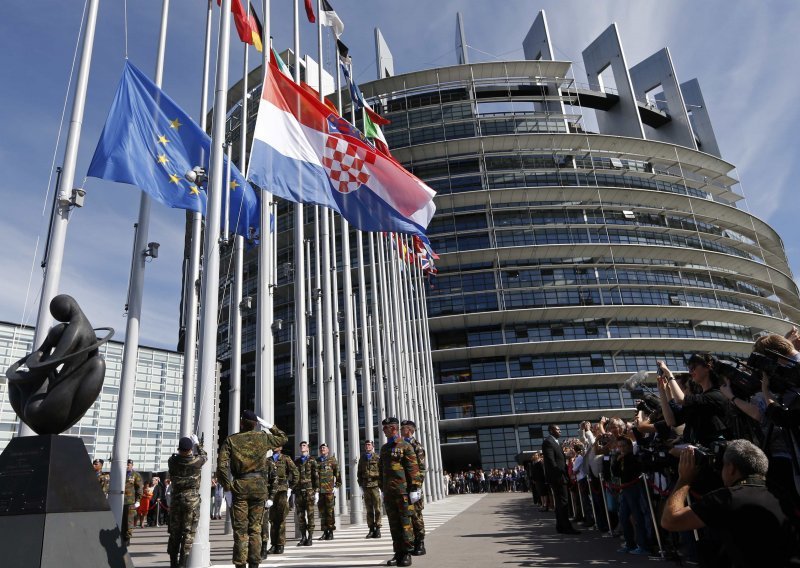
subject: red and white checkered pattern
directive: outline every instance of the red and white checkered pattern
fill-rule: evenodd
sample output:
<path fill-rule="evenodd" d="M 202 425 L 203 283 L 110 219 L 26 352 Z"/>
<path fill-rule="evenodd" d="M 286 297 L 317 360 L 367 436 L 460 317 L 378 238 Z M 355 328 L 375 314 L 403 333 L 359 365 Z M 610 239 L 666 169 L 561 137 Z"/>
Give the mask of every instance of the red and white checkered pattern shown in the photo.
<path fill-rule="evenodd" d="M 363 184 L 368 183 L 369 175 L 363 169 L 365 164 L 371 164 L 375 162 L 375 154 L 350 143 L 345 139 L 329 135 L 326 142 L 322 162 L 332 182 L 334 188 L 341 193 L 346 194 L 356 190 Z"/>

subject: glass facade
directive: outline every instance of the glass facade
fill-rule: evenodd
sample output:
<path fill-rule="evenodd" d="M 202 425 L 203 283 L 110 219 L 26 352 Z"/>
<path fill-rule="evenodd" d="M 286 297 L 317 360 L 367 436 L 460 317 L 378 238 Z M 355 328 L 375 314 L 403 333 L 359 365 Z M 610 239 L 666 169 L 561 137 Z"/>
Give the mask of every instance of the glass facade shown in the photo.
<path fill-rule="evenodd" d="M 181 396 L 183 377 L 183 356 L 177 353 L 140 346 L 138 354 L 129 458 L 134 460 L 138 471 L 164 471 L 167 467 L 167 460 L 176 451 L 180 430 Z M 109 462 L 112 454 L 122 365 L 123 344 L 111 341 L 101 347 L 100 352 L 106 363 L 106 375 L 100 396 L 79 422 L 64 434 L 81 437 L 91 458 L 97 457 Z M 15 361 L 31 352 L 34 333 L 33 329 L 0 322 L 0 368 L 6 369 Z M 4 449 L 15 433 L 17 425 L 16 415 L 10 405 L 7 392 L 7 380 L 4 373 L 0 377 L 0 451 Z"/>

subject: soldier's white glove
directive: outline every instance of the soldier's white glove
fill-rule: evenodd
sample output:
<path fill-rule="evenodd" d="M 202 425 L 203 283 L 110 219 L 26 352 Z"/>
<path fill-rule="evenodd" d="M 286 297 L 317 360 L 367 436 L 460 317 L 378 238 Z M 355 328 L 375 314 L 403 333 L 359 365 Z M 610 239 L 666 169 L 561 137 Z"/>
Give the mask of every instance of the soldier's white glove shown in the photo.
<path fill-rule="evenodd" d="M 314 503 L 315 505 L 318 504 L 319 500 L 319 492 L 315 492 L 314 497 Z"/>
<path fill-rule="evenodd" d="M 290 488 L 288 488 L 287 491 L 287 500 L 291 497 L 292 493 L 292 489 Z"/>
<path fill-rule="evenodd" d="M 260 425 L 264 428 L 268 430 L 271 429 L 273 425 L 262 418 L 257 416 L 257 420 Z"/>
<path fill-rule="evenodd" d="M 138 501 L 136 501 L 133 506 L 134 506 L 135 509 L 138 509 L 140 505 L 140 502 Z"/>
<path fill-rule="evenodd" d="M 199 439 L 196 434 L 192 434 L 190 437 L 194 445 L 199 445 Z"/>
<path fill-rule="evenodd" d="M 267 499 L 265 505 L 266 508 L 271 508 L 271 507 L 273 504 L 273 500 L 269 499 Z"/>
<path fill-rule="evenodd" d="M 418 491 L 413 491 L 409 493 L 409 497 L 410 503 L 414 504 L 420 500 L 420 492 Z"/>

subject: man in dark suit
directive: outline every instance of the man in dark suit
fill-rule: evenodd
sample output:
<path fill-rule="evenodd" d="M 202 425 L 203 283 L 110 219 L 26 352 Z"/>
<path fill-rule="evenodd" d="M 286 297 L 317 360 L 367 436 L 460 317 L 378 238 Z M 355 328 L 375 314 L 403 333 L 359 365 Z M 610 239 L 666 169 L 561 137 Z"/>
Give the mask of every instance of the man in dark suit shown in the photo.
<path fill-rule="evenodd" d="M 550 435 L 545 438 L 542 444 L 542 448 L 545 474 L 555 500 L 556 529 L 559 534 L 581 534 L 570 523 L 568 515 L 568 496 L 567 492 L 568 476 L 566 459 L 558 439 L 560 435 L 560 426 L 551 424 L 548 429 Z"/>

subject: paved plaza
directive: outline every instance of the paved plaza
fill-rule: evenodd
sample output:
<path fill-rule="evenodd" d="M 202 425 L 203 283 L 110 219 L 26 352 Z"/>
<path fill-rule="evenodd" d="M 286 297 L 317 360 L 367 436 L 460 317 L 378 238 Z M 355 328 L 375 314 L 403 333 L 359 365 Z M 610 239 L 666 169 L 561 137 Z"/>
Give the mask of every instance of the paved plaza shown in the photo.
<path fill-rule="evenodd" d="M 616 553 L 620 540 L 606 537 L 594 530 L 584 531 L 581 535 L 566 537 L 555 533 L 555 520 L 551 513 L 540 513 L 527 493 L 499 493 L 491 494 L 450 496 L 445 500 L 425 506 L 427 556 L 413 558 L 413 566 L 443 568 L 567 566 L 621 566 L 634 568 L 654 564 L 656 560 Z M 367 526 L 339 525 L 333 541 L 317 542 L 311 547 L 295 547 L 295 538 L 288 538 L 284 555 L 272 555 L 260 564 L 262 568 L 283 566 L 295 568 L 381 566 L 393 555 L 388 525 L 384 517 L 383 538 L 379 540 L 366 540 Z M 136 568 L 170 566 L 166 552 L 167 533 L 165 527 L 137 529 L 132 540 L 131 555 Z M 211 558 L 214 568 L 231 568 L 232 535 L 224 535 L 224 521 L 211 521 Z M 294 536 L 294 525 L 291 521 L 286 531 L 287 537 Z"/>

